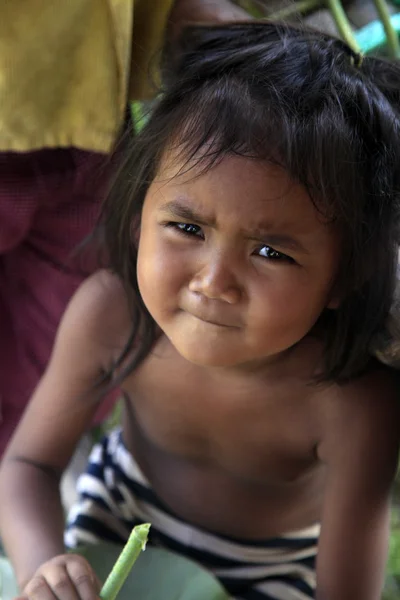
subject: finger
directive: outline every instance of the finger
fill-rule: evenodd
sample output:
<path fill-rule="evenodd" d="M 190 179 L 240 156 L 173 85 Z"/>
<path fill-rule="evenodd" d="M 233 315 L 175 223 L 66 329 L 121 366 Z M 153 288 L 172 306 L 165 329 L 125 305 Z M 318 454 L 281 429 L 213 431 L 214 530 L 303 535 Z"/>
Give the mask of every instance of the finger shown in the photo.
<path fill-rule="evenodd" d="M 52 591 L 54 596 L 58 600 L 79 600 L 79 595 L 74 583 L 69 576 L 66 564 L 59 564 L 55 567 L 51 568 L 47 568 L 45 574 L 48 585 Z"/>
<path fill-rule="evenodd" d="M 27 584 L 24 590 L 24 596 L 20 598 L 26 598 L 29 600 L 56 600 L 56 596 L 54 595 L 53 591 L 47 582 L 43 575 L 37 575 Z"/>
<path fill-rule="evenodd" d="M 86 560 L 81 557 L 76 557 L 76 560 L 70 561 L 67 562 L 67 568 L 68 574 L 76 589 L 80 600 L 98 600 L 101 587 L 100 588 L 100 583 L 96 575 Z"/>

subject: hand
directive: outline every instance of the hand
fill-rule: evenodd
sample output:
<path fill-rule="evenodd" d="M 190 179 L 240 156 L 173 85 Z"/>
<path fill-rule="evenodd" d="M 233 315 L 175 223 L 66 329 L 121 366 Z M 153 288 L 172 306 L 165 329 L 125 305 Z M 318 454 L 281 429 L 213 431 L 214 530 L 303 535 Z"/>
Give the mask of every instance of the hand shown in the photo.
<path fill-rule="evenodd" d="M 252 17 L 248 13 L 229 0 L 176 0 L 170 15 L 170 29 L 172 38 L 176 38 L 179 34 L 185 25 L 198 23 L 216 23 L 238 21 L 248 20 Z"/>
<path fill-rule="evenodd" d="M 56 557 L 43 564 L 25 586 L 21 595 L 16 600 L 98 600 L 101 585 L 96 575 L 86 559 L 79 555 L 73 554 L 65 554 Z"/>

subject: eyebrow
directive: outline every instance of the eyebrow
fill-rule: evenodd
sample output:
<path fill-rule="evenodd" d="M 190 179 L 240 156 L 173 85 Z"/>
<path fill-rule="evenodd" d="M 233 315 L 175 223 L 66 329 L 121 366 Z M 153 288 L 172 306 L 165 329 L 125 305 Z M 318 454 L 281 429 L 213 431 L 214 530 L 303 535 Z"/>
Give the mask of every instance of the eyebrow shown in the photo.
<path fill-rule="evenodd" d="M 266 245 L 277 246 L 289 250 L 300 252 L 306 254 L 310 253 L 299 240 L 289 235 L 270 232 L 272 227 L 268 224 L 261 224 L 252 230 L 247 230 L 241 229 L 244 236 L 248 239 L 261 242 Z M 199 225 L 211 227 L 216 227 L 216 222 L 215 218 L 207 219 L 203 217 L 190 207 L 178 200 L 172 200 L 161 205 L 160 209 L 168 213 L 175 218 L 181 218 L 189 222 L 193 222 Z"/>
<path fill-rule="evenodd" d="M 163 211 L 168 212 L 172 216 L 181 218 L 188 221 L 193 221 L 198 224 L 212 227 L 216 227 L 216 221 L 214 218 L 210 219 L 206 219 L 202 217 L 191 208 L 177 200 L 172 200 L 161 205 L 160 208 Z"/>

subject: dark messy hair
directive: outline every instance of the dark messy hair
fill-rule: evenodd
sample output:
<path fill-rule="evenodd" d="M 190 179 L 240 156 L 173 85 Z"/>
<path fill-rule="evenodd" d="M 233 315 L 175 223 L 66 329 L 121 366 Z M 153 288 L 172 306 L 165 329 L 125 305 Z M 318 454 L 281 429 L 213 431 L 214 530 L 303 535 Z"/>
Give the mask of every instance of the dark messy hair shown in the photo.
<path fill-rule="evenodd" d="M 104 208 L 105 240 L 112 268 L 125 284 L 132 310 L 133 330 L 120 363 L 129 356 L 127 371 L 132 370 L 148 353 L 156 337 L 156 326 L 143 303 L 138 288 L 136 266 L 141 211 L 147 190 L 155 175 L 164 152 L 175 144 L 188 165 L 195 158 L 206 170 L 230 154 L 270 161 L 283 167 L 295 182 L 303 184 L 320 214 L 337 225 L 341 234 L 341 262 L 335 288 L 341 300 L 339 308 L 325 311 L 322 317 L 325 340 L 323 379 L 343 381 L 362 372 L 368 364 L 370 339 L 385 323 L 393 293 L 398 243 L 400 148 L 400 67 L 377 58 L 364 57 L 362 64 L 345 43 L 326 35 L 281 24 L 255 21 L 228 25 L 190 28 L 182 40 L 179 60 L 164 62 L 161 94 L 146 125 L 131 142 Z"/>

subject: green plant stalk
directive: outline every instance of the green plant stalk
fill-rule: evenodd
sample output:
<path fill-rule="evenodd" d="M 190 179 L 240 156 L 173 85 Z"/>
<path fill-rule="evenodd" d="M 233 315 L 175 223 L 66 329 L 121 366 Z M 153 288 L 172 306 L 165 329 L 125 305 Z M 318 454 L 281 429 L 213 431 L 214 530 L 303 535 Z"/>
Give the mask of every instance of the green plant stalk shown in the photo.
<path fill-rule="evenodd" d="M 246 11 L 252 16 L 255 18 L 261 18 L 265 17 L 265 15 L 264 11 L 256 6 L 258 3 L 251 0 L 234 0 L 235 3 Z"/>
<path fill-rule="evenodd" d="M 305 13 L 315 9 L 321 4 L 321 0 L 302 0 L 295 3 L 274 13 L 270 14 L 268 18 L 272 20 L 284 20 L 291 17 L 297 13 Z"/>
<path fill-rule="evenodd" d="M 354 52 L 359 53 L 361 50 L 357 41 L 354 35 L 349 21 L 344 10 L 340 0 L 326 0 L 327 5 L 331 11 L 333 17 L 338 31 L 343 39 Z"/>
<path fill-rule="evenodd" d="M 400 44 L 398 35 L 395 29 L 392 24 L 390 14 L 385 0 L 373 0 L 378 14 L 381 20 L 386 34 L 387 45 L 391 58 L 400 58 Z"/>
<path fill-rule="evenodd" d="M 118 558 L 104 584 L 100 593 L 101 600 L 115 600 L 115 599 L 131 570 L 141 551 L 145 549 L 146 544 L 150 527 L 149 523 L 136 526 L 132 531 L 130 536 L 126 544 Z"/>

